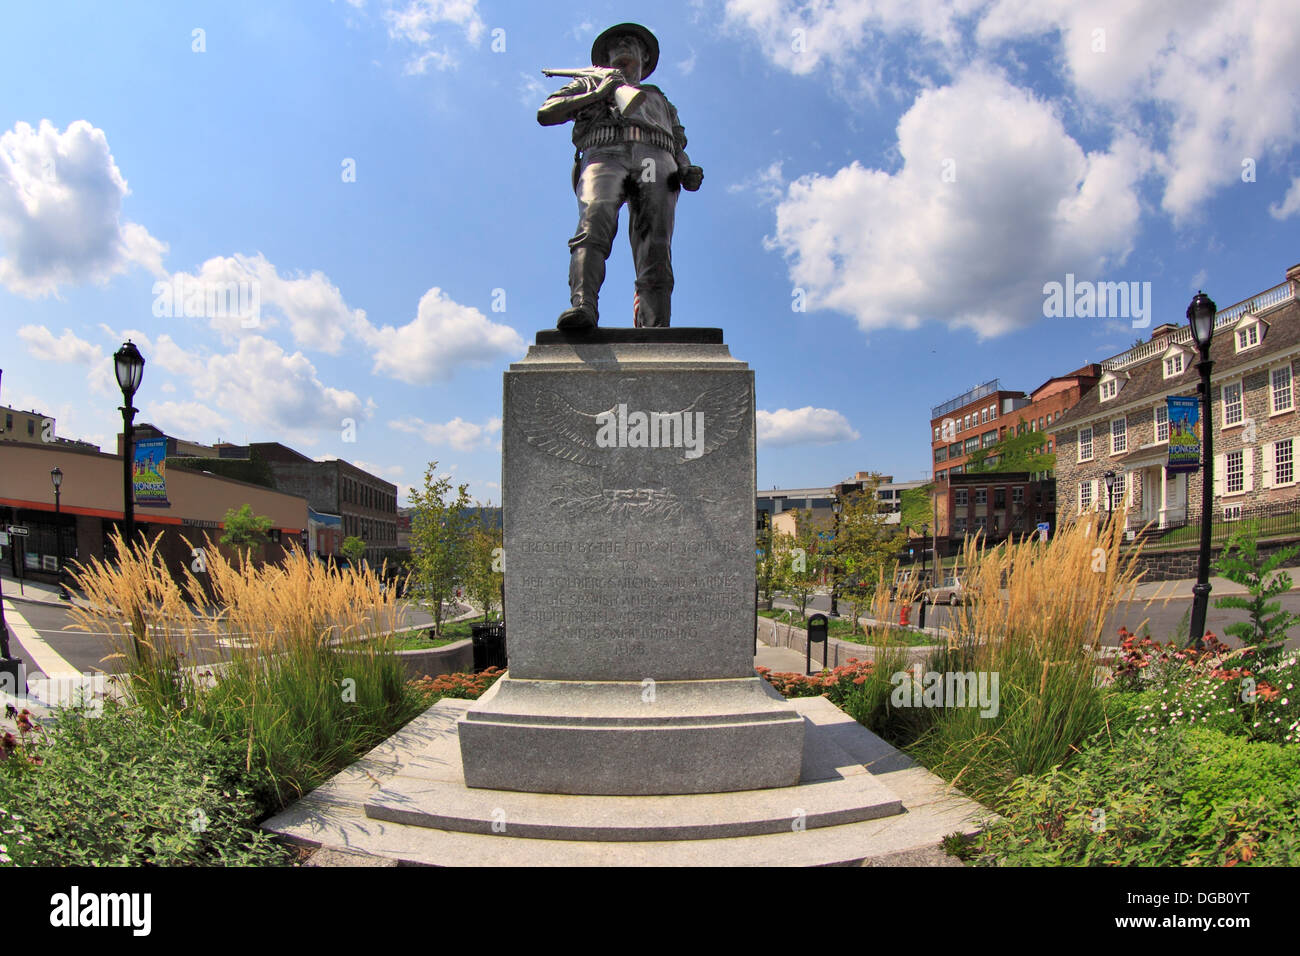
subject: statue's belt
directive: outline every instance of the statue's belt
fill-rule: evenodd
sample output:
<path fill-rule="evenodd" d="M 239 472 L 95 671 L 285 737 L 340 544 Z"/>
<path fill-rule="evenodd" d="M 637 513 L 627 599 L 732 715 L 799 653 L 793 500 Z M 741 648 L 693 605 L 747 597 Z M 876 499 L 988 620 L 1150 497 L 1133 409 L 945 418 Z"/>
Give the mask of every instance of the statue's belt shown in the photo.
<path fill-rule="evenodd" d="M 596 147 L 625 142 L 639 142 L 674 153 L 678 150 L 673 136 L 660 130 L 630 125 L 597 127 L 574 144 L 579 151 L 589 150 Z"/>

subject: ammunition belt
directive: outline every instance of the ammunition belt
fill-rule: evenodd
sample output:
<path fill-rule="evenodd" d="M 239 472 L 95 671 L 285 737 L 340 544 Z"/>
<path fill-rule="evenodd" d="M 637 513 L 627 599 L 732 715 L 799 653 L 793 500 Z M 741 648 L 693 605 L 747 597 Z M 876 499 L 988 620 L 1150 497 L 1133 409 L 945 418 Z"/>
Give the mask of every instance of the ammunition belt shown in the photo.
<path fill-rule="evenodd" d="M 580 141 L 575 144 L 580 151 L 623 142 L 641 142 L 675 154 L 677 147 L 673 136 L 660 130 L 633 125 L 619 126 L 600 126 L 592 130 Z"/>

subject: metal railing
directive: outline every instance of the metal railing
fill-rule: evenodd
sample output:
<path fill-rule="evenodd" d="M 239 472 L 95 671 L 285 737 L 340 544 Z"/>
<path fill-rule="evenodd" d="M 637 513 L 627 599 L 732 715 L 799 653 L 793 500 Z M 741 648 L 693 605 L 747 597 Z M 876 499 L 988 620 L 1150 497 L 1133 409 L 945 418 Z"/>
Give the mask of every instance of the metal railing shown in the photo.
<path fill-rule="evenodd" d="M 1300 536 L 1300 498 L 1286 502 L 1248 505 L 1244 504 L 1220 503 L 1212 514 L 1211 543 L 1220 546 L 1251 521 L 1258 524 L 1258 539 L 1285 536 Z M 1163 528 L 1149 518 L 1129 515 L 1126 520 L 1126 531 L 1141 537 L 1145 548 L 1160 547 L 1198 547 L 1202 514 L 1199 509 L 1187 508 L 1185 514 L 1167 517 Z"/>
<path fill-rule="evenodd" d="M 938 418 L 967 404 L 999 391 L 999 380 L 995 379 L 975 387 L 951 400 L 932 408 L 932 418 Z"/>
<path fill-rule="evenodd" d="M 1249 299 L 1217 312 L 1215 322 L 1216 329 L 1235 322 L 1247 311 L 1258 314 L 1294 298 L 1294 286 L 1288 281 L 1263 292 Z M 1184 325 L 1174 332 L 1157 340 L 1149 341 L 1137 346 L 1122 354 L 1101 362 L 1103 369 L 1112 370 L 1123 368 L 1164 352 L 1172 344 L 1187 344 L 1191 342 L 1191 331 L 1189 326 Z"/>

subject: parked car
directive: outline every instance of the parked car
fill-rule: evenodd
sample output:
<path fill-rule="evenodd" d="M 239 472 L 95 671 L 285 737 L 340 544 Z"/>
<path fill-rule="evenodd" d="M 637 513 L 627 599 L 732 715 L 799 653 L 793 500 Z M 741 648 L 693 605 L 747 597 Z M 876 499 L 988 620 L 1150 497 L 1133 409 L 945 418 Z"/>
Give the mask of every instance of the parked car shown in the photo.
<path fill-rule="evenodd" d="M 934 604 L 946 604 L 953 606 L 970 601 L 973 596 L 965 587 L 959 577 L 951 576 L 944 579 L 940 586 L 929 588 L 925 593 L 927 603 Z"/>

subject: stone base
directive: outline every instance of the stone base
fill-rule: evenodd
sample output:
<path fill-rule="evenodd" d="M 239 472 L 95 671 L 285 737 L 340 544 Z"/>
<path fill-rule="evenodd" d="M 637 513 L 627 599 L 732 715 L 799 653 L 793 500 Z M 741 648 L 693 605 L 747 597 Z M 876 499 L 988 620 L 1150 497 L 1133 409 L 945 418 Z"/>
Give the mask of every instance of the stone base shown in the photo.
<path fill-rule="evenodd" d="M 684 681 L 598 682 L 514 679 L 506 675 L 466 712 L 457 726 L 463 752 L 464 780 L 468 787 L 541 793 L 622 795 L 691 794 L 787 787 L 799 781 L 805 722 L 767 682 L 757 677 Z"/>
<path fill-rule="evenodd" d="M 788 866 L 934 864 L 954 865 L 938 849 L 941 839 L 954 832 L 974 834 L 979 818 L 992 816 L 848 717 L 823 697 L 790 700 L 807 724 L 802 772 L 797 786 L 751 792 L 665 796 L 574 796 L 466 788 L 456 733 L 470 701 L 445 699 L 353 765 L 261 825 L 293 844 L 343 851 L 353 863 L 492 867 L 609 866 Z"/>

